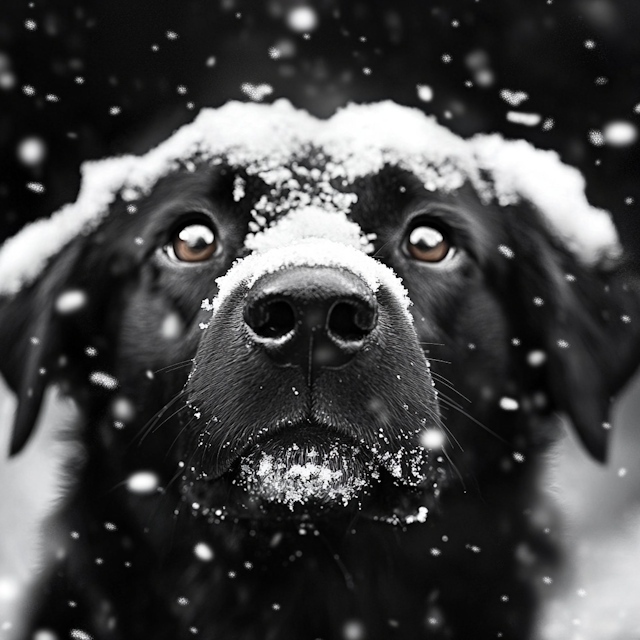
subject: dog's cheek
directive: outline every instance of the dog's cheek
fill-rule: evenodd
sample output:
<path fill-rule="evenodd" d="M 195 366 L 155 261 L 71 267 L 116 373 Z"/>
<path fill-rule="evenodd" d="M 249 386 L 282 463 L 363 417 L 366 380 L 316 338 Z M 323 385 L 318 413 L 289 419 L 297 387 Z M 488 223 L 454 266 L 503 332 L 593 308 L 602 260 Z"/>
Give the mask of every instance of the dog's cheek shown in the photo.
<path fill-rule="evenodd" d="M 515 433 L 512 422 L 517 419 L 524 392 L 515 366 L 521 357 L 518 338 L 512 331 L 501 303 L 479 277 L 459 289 L 455 297 L 450 291 L 443 297 L 432 288 L 428 296 L 415 298 L 414 311 L 418 336 L 431 365 L 434 381 L 444 413 L 445 424 L 460 445 L 452 448 L 450 455 L 460 469 L 477 471 L 483 467 L 499 464 L 513 450 Z"/>
<path fill-rule="evenodd" d="M 117 382 L 117 387 L 109 405 L 112 421 L 128 426 L 133 424 L 142 425 L 153 419 L 167 403 L 171 403 L 172 412 L 178 409 L 178 397 L 187 379 L 202 331 L 198 326 L 201 312 L 197 303 L 192 304 L 195 309 L 191 319 L 187 319 L 167 295 L 159 287 L 146 287 L 142 279 L 124 288 L 120 295 L 114 295 L 112 305 L 118 308 L 117 326 L 111 326 L 106 329 L 111 370 Z"/>

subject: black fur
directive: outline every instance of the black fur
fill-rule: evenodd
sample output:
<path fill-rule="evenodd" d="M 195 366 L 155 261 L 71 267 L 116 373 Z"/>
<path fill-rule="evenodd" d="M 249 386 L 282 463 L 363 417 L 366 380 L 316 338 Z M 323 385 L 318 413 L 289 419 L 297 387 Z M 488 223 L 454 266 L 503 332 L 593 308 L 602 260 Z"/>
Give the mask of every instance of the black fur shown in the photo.
<path fill-rule="evenodd" d="M 37 629 L 50 629 L 64 639 L 76 628 L 98 639 L 248 639 L 530 638 L 541 577 L 553 576 L 558 556 L 555 514 L 538 492 L 541 457 L 559 430 L 555 412 L 566 412 L 592 455 L 605 459 L 608 404 L 638 363 L 638 324 L 620 319 L 638 309 L 637 294 L 622 284 L 621 274 L 584 268 L 552 235 L 538 212 L 525 203 L 509 208 L 483 204 L 469 185 L 452 194 L 428 193 L 412 174 L 390 167 L 355 184 L 359 198 L 350 215 L 366 233 L 377 233 L 375 256 L 401 276 L 413 303 L 415 334 L 391 295 L 380 292 L 375 342 L 341 369 L 321 371 L 310 385 L 305 365 L 280 368 L 238 339 L 244 291 L 228 300 L 215 327 L 203 332 L 198 325 L 210 319 L 200 302 L 217 294 L 215 280 L 243 255 L 252 204 L 267 190 L 257 178 L 248 178 L 246 198 L 236 203 L 231 195 L 235 169 L 222 167 L 178 171 L 161 180 L 132 216 L 120 200 L 96 232 L 72 240 L 35 283 L 1 302 L 1 371 L 20 398 L 13 449 L 23 446 L 36 418 L 44 389 L 54 380 L 78 403 L 84 417 L 79 437 L 87 451 L 85 464 L 71 470 L 77 481 L 51 525 L 65 541 L 66 555 L 48 569 L 33 597 L 25 639 Z M 403 412 L 437 412 L 429 375 L 417 366 L 422 350 L 430 360 L 441 415 L 450 437 L 445 456 L 432 463 L 429 488 L 399 488 L 384 478 L 361 504 L 290 512 L 287 508 L 258 509 L 224 476 L 258 423 L 275 432 L 282 416 L 295 422 L 308 420 L 310 405 L 330 416 L 331 437 L 372 440 L 369 424 L 384 431 L 390 443 L 402 436 Z M 221 248 L 210 261 L 188 266 L 171 264 L 160 250 L 195 209 L 214 219 Z M 439 268 L 413 260 L 406 250 L 406 234 L 419 219 L 443 229 L 462 255 L 455 268 Z M 125 480 L 139 469 L 157 472 L 162 490 L 147 496 L 128 492 Z M 185 401 L 197 401 L 208 414 L 225 417 L 202 451 L 203 435 Z M 88 304 L 73 314 L 59 315 L 54 304 L 63 292 L 78 289 L 88 292 Z M 383 519 L 410 511 L 419 503 L 430 507 L 426 523 L 392 525 Z M 88 382 L 94 371 L 108 372 L 120 382 L 111 392 Z M 169 314 L 179 329 L 173 338 L 162 339 L 161 326 Z M 214 551 L 210 562 L 194 556 L 193 548 L 203 541 Z M 527 353 L 542 350 L 548 358 L 540 367 L 527 364 Z M 498 402 L 503 396 L 519 400 L 519 410 L 506 412 Z M 202 471 L 224 475 L 220 481 L 203 481 Z M 510 260 L 495 249 L 503 243 L 516 255 Z M 324 438 L 311 428 L 308 437 Z"/>

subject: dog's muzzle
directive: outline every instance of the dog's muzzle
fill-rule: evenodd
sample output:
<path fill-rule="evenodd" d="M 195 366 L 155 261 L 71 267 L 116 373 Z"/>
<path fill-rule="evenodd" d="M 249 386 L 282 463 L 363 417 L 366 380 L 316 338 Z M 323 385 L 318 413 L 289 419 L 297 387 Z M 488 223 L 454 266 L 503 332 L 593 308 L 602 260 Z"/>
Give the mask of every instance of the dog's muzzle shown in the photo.
<path fill-rule="evenodd" d="M 184 456 L 191 460 L 188 491 L 197 491 L 198 502 L 215 503 L 234 495 L 233 503 L 254 514 L 282 504 L 289 509 L 332 509 L 374 501 L 385 504 L 383 511 L 392 513 L 408 492 L 420 493 L 442 470 L 435 454 L 425 444 L 425 431 L 441 428 L 436 396 L 427 362 L 416 335 L 402 287 L 391 270 L 353 248 L 339 247 L 345 258 L 335 260 L 336 243 L 319 241 L 314 246 L 307 243 L 300 249 L 281 249 L 245 258 L 225 276 L 210 321 L 206 325 L 186 389 L 190 411 L 183 440 Z M 325 246 L 335 256 L 324 265 L 318 257 Z"/>

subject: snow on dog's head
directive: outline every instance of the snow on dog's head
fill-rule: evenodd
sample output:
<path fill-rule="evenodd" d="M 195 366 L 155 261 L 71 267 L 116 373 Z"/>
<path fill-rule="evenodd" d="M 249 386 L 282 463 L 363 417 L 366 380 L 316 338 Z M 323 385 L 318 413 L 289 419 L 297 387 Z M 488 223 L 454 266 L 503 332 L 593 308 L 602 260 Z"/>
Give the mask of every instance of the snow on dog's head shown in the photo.
<path fill-rule="evenodd" d="M 62 208 L 50 218 L 29 225 L 0 249 L 0 294 L 12 294 L 35 279 L 53 256 L 78 234 L 87 234 L 98 226 L 117 197 L 133 202 L 149 193 L 159 179 L 180 167 L 195 167 L 194 161 L 245 168 L 247 175 L 257 175 L 279 195 L 275 200 L 263 197 L 255 206 L 247 246 L 252 249 L 258 235 L 283 213 L 305 209 L 310 220 L 309 206 L 345 215 L 354 201 L 354 194 L 333 187 L 338 180 L 346 187 L 357 178 L 376 173 L 388 164 L 413 172 L 429 191 L 453 192 L 470 182 L 485 202 L 493 201 L 506 206 L 525 198 L 541 211 L 553 231 L 582 262 L 591 265 L 620 254 L 616 232 L 608 213 L 590 206 L 584 195 L 584 181 L 578 171 L 563 164 L 555 153 L 536 150 L 524 141 L 507 141 L 497 135 L 479 136 L 466 142 L 419 111 L 389 102 L 367 105 L 349 105 L 324 122 L 294 107 L 284 99 L 269 105 L 248 104 L 232 102 L 218 109 L 203 109 L 193 123 L 184 126 L 163 143 L 143 156 L 125 156 L 83 164 L 82 182 L 77 201 Z M 322 158 L 322 168 L 310 169 L 299 161 L 310 155 Z M 316 187 L 313 193 L 303 188 L 304 178 L 312 178 Z M 237 181 L 234 199 L 243 198 L 242 180 Z M 260 243 L 271 242 L 273 234 L 263 234 Z M 366 251 L 369 245 L 364 237 L 359 247 Z"/>

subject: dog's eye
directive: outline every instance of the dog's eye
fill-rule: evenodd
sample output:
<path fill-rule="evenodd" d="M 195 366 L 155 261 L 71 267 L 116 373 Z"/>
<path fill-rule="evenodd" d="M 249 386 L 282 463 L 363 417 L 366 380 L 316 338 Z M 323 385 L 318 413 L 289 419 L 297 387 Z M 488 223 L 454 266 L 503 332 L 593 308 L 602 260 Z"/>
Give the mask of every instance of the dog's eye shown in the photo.
<path fill-rule="evenodd" d="M 198 262 L 206 260 L 212 256 L 216 249 L 216 243 L 214 231 L 209 226 L 199 223 L 186 225 L 176 233 L 167 248 L 169 254 L 177 260 L 185 262 Z"/>
<path fill-rule="evenodd" d="M 449 242 L 441 232 L 433 227 L 423 225 L 417 227 L 412 230 L 407 239 L 407 248 L 410 255 L 415 259 L 426 262 L 440 262 L 452 253 L 452 248 Z"/>

